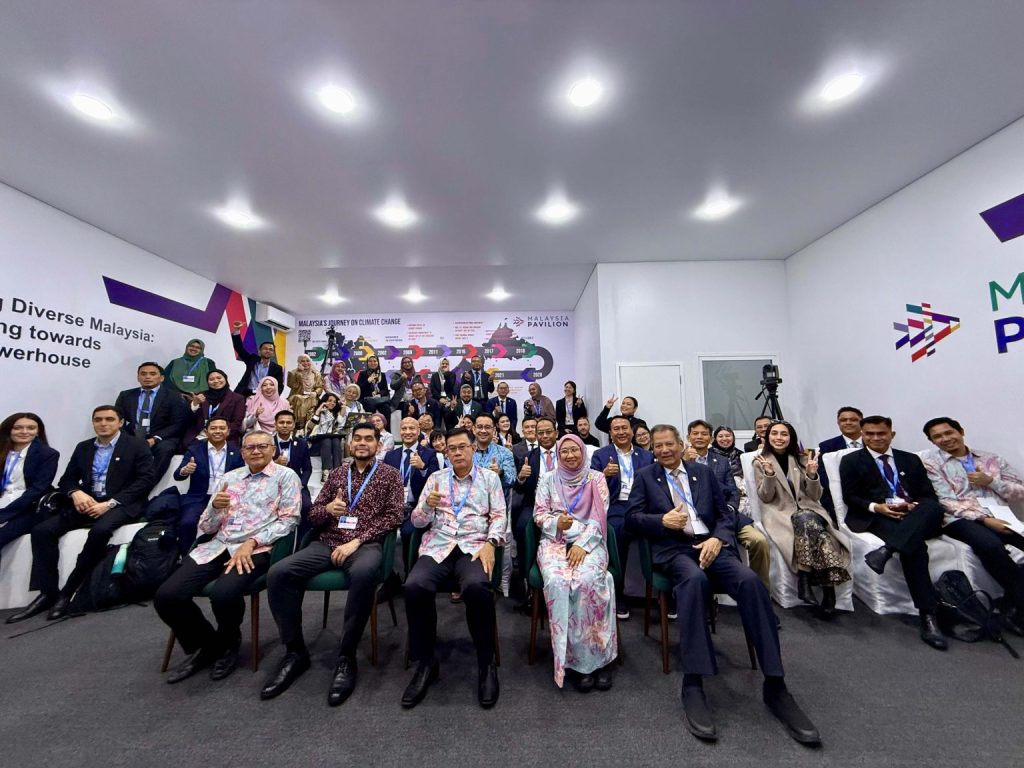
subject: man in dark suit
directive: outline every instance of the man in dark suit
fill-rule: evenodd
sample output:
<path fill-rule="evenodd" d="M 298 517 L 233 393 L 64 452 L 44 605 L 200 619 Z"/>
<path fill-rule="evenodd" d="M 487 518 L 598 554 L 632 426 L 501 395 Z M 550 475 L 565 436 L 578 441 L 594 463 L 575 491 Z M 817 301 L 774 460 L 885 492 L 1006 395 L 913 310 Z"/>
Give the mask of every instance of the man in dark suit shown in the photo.
<path fill-rule="evenodd" d="M 434 425 L 438 425 L 442 423 L 440 402 L 427 396 L 427 390 L 423 382 L 417 381 L 411 385 L 412 399 L 402 405 L 402 417 L 413 417 L 418 419 L 422 415 L 427 414 L 431 416 Z"/>
<path fill-rule="evenodd" d="M 463 384 L 459 391 L 459 398 L 451 401 L 448 408 L 444 409 L 444 422 L 446 431 L 450 431 L 458 426 L 463 416 L 469 416 L 472 420 L 483 410 L 483 404 L 473 399 L 473 387 L 469 384 Z"/>
<path fill-rule="evenodd" d="M 143 362 L 137 370 L 138 387 L 122 391 L 117 397 L 115 405 L 125 417 L 123 431 L 127 434 L 144 440 L 150 446 L 154 461 L 154 486 L 167 471 L 192 414 L 185 402 L 173 387 L 164 385 L 163 369 L 155 362 Z"/>
<path fill-rule="evenodd" d="M 518 409 L 517 402 L 513 399 L 508 397 L 509 391 L 509 384 L 503 381 L 498 383 L 497 388 L 497 395 L 489 399 L 485 406 L 485 411 L 493 414 L 496 420 L 503 414 L 508 415 L 510 422 L 512 431 L 516 431 L 518 420 Z"/>
<path fill-rule="evenodd" d="M 743 448 L 744 452 L 748 452 L 760 449 L 764 444 L 765 435 L 772 421 L 771 417 L 762 415 L 755 419 L 753 426 L 755 435 L 753 439 L 745 444 Z"/>
<path fill-rule="evenodd" d="M 843 456 L 840 465 L 840 476 L 843 499 L 847 507 L 846 524 L 853 532 L 871 532 L 883 540 L 883 546 L 867 554 L 865 560 L 871 569 L 881 574 L 892 555 L 899 553 L 907 586 L 920 615 L 920 634 L 923 641 L 936 649 L 945 650 L 947 645 L 936 621 L 937 599 L 928 568 L 927 539 L 941 535 L 943 510 L 921 460 L 916 454 L 890 448 L 895 435 L 890 417 L 874 415 L 861 419 L 861 433 L 865 448 Z"/>
<path fill-rule="evenodd" d="M 436 452 L 431 448 L 420 445 L 421 434 L 418 420 L 412 417 L 402 418 L 399 431 L 401 446 L 388 451 L 384 458 L 385 463 L 399 470 L 404 488 L 404 498 L 403 521 L 401 528 L 401 535 L 403 551 L 403 564 L 408 562 L 408 549 L 414 529 L 410 519 L 411 512 L 418 502 L 427 478 L 439 469 Z"/>
<path fill-rule="evenodd" d="M 226 418 L 214 415 L 207 423 L 205 440 L 196 440 L 189 446 L 173 476 L 176 481 L 190 480 L 188 492 L 181 497 L 178 524 L 178 536 L 181 554 L 187 554 L 195 540 L 198 521 L 214 493 L 218 491 L 223 475 L 227 472 L 241 467 L 244 463 L 239 446 L 228 442 L 230 426 Z"/>
<path fill-rule="evenodd" d="M 239 360 L 245 364 L 246 370 L 236 386 L 234 391 L 244 397 L 248 397 L 258 390 L 260 383 L 264 377 L 269 376 L 275 378 L 278 383 L 278 391 L 284 393 L 284 375 L 283 368 L 274 360 L 276 348 L 272 342 L 264 342 L 260 344 L 258 354 L 254 354 L 246 349 L 241 338 L 241 329 L 245 323 L 237 321 L 233 324 L 232 339 L 233 346 Z"/>
<path fill-rule="evenodd" d="M 829 453 L 844 450 L 848 448 L 862 448 L 860 421 L 863 417 L 863 413 L 857 408 L 850 406 L 842 406 L 837 413 L 837 421 L 840 431 L 839 435 L 819 443 L 819 457 Z M 819 476 L 823 491 L 821 499 L 821 504 L 829 513 L 834 523 L 838 525 L 833 502 L 829 486 L 830 481 L 824 469 L 823 461 L 819 466 Z"/>
<path fill-rule="evenodd" d="M 495 390 L 495 385 L 488 372 L 483 369 L 483 356 L 475 355 L 471 360 L 471 369 L 464 371 L 459 379 L 460 385 L 470 385 L 472 399 L 480 405 L 482 410 L 486 404 L 490 395 Z"/>
<path fill-rule="evenodd" d="M 625 572 L 628 560 L 628 550 L 634 538 L 625 529 L 625 517 L 629 496 L 636 472 L 654 462 L 653 454 L 633 445 L 633 428 L 627 416 L 615 415 L 609 421 L 611 444 L 597 450 L 591 460 L 591 469 L 603 472 L 608 487 L 610 504 L 607 515 L 607 522 L 615 531 L 621 569 Z M 630 612 L 623 593 L 619 593 L 616 599 L 617 618 L 628 621 Z"/>
<path fill-rule="evenodd" d="M 301 482 L 301 520 L 298 531 L 299 541 L 309 528 L 308 515 L 312 505 L 308 484 L 312 474 L 311 458 L 308 444 L 304 438 L 294 436 L 295 421 L 294 414 L 290 411 L 281 411 L 275 417 L 276 432 L 274 436 L 275 449 L 274 454 L 274 461 L 295 471 Z"/>
<path fill-rule="evenodd" d="M 704 694 L 701 677 L 717 673 L 717 667 L 707 621 L 709 603 L 713 591 L 724 591 L 736 600 L 744 628 L 753 643 L 764 675 L 763 698 L 770 710 L 786 725 L 792 737 L 804 743 L 820 743 L 820 735 L 786 688 L 776 625 L 768 591 L 753 571 L 741 563 L 731 542 L 731 515 L 719 486 L 706 466 L 693 462 L 681 462 L 684 445 L 675 426 L 657 425 L 652 430 L 652 445 L 657 463 L 636 472 L 627 508 L 627 525 L 635 534 L 650 540 L 654 563 L 671 578 L 680 618 L 680 644 L 683 675 L 682 697 L 687 727 L 696 736 L 709 741 L 718 737 Z"/>
<path fill-rule="evenodd" d="M 73 595 L 85 581 L 92 570 L 105 557 L 107 544 L 117 528 L 141 516 L 144 511 L 148 493 L 154 483 L 153 457 L 145 441 L 120 432 L 125 420 L 115 406 L 104 405 L 94 409 L 91 420 L 97 438 L 77 444 L 57 490 L 67 497 L 60 512 L 35 526 L 31 532 L 33 559 L 30 588 L 41 592 L 30 605 L 7 619 L 9 624 L 26 619 L 49 609 L 47 620 L 60 619 L 67 615 Z M 83 528 L 90 528 L 86 542 L 63 588 L 59 589 L 59 540 L 66 532 Z"/>

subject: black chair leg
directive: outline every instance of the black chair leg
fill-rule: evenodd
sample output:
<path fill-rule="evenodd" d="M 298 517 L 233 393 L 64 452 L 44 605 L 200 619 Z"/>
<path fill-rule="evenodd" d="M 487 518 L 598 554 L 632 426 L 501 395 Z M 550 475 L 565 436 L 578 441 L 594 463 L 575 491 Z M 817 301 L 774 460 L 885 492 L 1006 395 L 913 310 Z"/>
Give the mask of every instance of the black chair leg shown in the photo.
<path fill-rule="evenodd" d="M 532 604 L 531 617 L 531 626 L 530 643 L 528 651 L 528 665 L 534 665 L 536 658 L 536 645 L 537 631 L 540 615 L 540 602 L 537 589 L 531 589 L 531 600 Z"/>
<path fill-rule="evenodd" d="M 651 603 L 652 599 L 652 587 L 650 583 L 645 584 L 645 599 L 644 622 L 644 628 L 643 632 L 645 637 L 649 636 Z"/>
<path fill-rule="evenodd" d="M 397 627 L 398 623 L 397 616 L 393 600 L 393 597 L 389 595 L 388 600 L 389 607 L 391 616 L 393 622 L 393 626 Z"/>
<path fill-rule="evenodd" d="M 250 612 L 251 620 L 251 667 L 254 674 L 258 669 L 260 657 L 259 632 L 259 615 L 260 601 L 258 593 L 251 596 L 251 608 Z"/>
<path fill-rule="evenodd" d="M 326 629 L 327 625 L 328 612 L 330 599 L 330 591 L 324 591 L 323 596 L 323 605 L 322 628 Z"/>
<path fill-rule="evenodd" d="M 663 673 L 668 674 L 670 670 L 669 666 L 668 633 L 668 622 L 667 597 L 664 592 L 659 592 L 660 621 L 661 627 L 661 639 L 662 661 Z"/>
<path fill-rule="evenodd" d="M 167 641 L 160 671 L 161 673 L 165 673 L 169 666 L 170 659 L 172 655 L 176 639 L 173 630 L 169 634 L 168 641 Z"/>

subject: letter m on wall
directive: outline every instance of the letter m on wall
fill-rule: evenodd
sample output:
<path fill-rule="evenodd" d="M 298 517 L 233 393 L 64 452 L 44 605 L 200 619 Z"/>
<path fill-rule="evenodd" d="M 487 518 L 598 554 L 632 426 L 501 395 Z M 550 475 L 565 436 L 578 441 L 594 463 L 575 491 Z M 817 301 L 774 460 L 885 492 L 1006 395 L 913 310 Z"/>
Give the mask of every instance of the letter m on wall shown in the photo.
<path fill-rule="evenodd" d="M 1000 295 L 1005 299 L 1012 299 L 1014 292 L 1020 291 L 1020 301 L 1024 304 L 1024 272 L 1017 274 L 1015 281 L 1008 290 L 1003 289 L 1001 285 L 995 281 L 990 281 L 989 285 L 992 311 L 998 311 L 998 295 Z"/>

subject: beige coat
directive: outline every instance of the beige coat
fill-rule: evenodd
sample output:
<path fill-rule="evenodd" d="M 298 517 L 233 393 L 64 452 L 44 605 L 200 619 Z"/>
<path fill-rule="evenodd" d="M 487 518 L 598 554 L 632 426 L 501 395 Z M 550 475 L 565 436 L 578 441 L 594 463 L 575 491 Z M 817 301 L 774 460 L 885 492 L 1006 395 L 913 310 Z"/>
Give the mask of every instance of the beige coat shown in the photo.
<path fill-rule="evenodd" d="M 821 505 L 822 486 L 818 478 L 810 478 L 794 458 L 790 456 L 789 469 L 789 478 L 798 494 L 795 498 L 777 459 L 772 455 L 770 459 L 774 467 L 775 476 L 766 476 L 756 459 L 753 464 L 755 483 L 761 509 L 762 523 L 772 541 L 777 545 L 784 557 L 790 570 L 795 573 L 797 569 L 793 561 L 794 534 L 791 516 L 799 510 L 811 511 L 818 515 L 826 525 L 828 532 L 838 543 L 845 555 L 844 567 L 848 567 L 850 562 L 850 543 L 847 537 L 834 526 L 828 513 Z"/>

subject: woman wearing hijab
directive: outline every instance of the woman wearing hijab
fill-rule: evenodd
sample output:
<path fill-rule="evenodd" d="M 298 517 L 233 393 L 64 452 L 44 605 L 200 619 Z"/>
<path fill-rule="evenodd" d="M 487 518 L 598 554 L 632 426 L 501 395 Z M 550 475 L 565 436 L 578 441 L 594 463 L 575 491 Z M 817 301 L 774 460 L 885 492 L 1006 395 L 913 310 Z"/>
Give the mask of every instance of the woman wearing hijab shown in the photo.
<path fill-rule="evenodd" d="M 547 396 L 543 395 L 541 387 L 537 382 L 531 382 L 528 387 L 529 399 L 524 402 L 524 416 L 539 418 L 543 416 L 548 418 L 555 419 L 555 408 L 553 403 Z"/>
<path fill-rule="evenodd" d="M 324 380 L 323 388 L 326 392 L 330 392 L 336 395 L 340 402 L 344 399 L 345 389 L 348 385 L 353 383 L 352 378 L 349 374 L 345 361 L 335 361 Z"/>
<path fill-rule="evenodd" d="M 543 578 L 554 660 L 555 685 L 562 687 L 567 670 L 573 673 L 575 687 L 583 693 L 591 689 L 606 690 L 612 686 L 612 663 L 617 655 L 617 634 L 614 581 L 609 571 L 606 538 L 609 494 L 603 473 L 589 468 L 585 445 L 578 436 L 568 433 L 557 442 L 558 468 L 541 478 L 537 486 L 534 521 L 542 533 L 536 559 Z"/>
<path fill-rule="evenodd" d="M 450 364 L 448 358 L 442 358 L 439 363 L 438 371 L 431 374 L 429 385 L 430 396 L 445 406 L 448 402 L 456 399 L 458 394 L 454 374 L 450 370 Z"/>
<path fill-rule="evenodd" d="M 199 339 L 195 338 L 188 341 L 183 356 L 173 360 L 164 367 L 165 381 L 189 399 L 194 395 L 203 392 L 206 387 L 207 377 L 210 371 L 216 370 L 216 363 L 205 356 L 205 344 Z"/>
<path fill-rule="evenodd" d="M 208 373 L 205 378 L 207 389 L 193 396 L 190 407 L 192 414 L 192 419 L 180 445 L 184 452 L 197 437 L 205 436 L 205 427 L 210 418 L 216 415 L 226 419 L 229 425 L 228 442 L 240 444 L 243 434 L 243 424 L 246 412 L 246 403 L 244 398 L 231 390 L 227 374 L 221 370 L 215 368 Z"/>
<path fill-rule="evenodd" d="M 370 414 L 370 421 L 379 429 L 379 446 L 376 458 L 382 462 L 387 452 L 395 449 L 395 442 L 394 437 L 386 428 L 386 418 L 377 412 Z"/>
<path fill-rule="evenodd" d="M 275 420 L 276 415 L 282 411 L 290 410 L 288 401 L 279 395 L 277 379 L 267 376 L 261 380 L 259 390 L 247 399 L 246 406 L 246 414 L 243 424 L 245 430 L 257 429 L 272 435 L 276 433 Z"/>
<path fill-rule="evenodd" d="M 422 377 L 415 369 L 413 358 L 409 356 L 402 356 L 400 364 L 400 368 L 391 374 L 391 387 L 395 392 L 393 400 L 407 403 L 412 400 L 411 386 L 417 382 L 426 384 Z"/>
<path fill-rule="evenodd" d="M 761 504 L 762 522 L 769 536 L 783 555 L 790 570 L 797 574 L 799 598 L 810 604 L 817 604 L 811 586 L 821 586 L 823 595 L 820 610 L 828 618 L 835 614 L 835 585 L 850 581 L 850 546 L 845 536 L 835 528 L 828 513 L 819 502 L 822 492 L 818 471 L 818 457 L 810 451 L 805 462 L 800 454 L 798 438 L 792 426 L 784 422 L 773 422 L 766 436 L 765 445 L 755 459 L 753 465 L 757 493 Z"/>
<path fill-rule="evenodd" d="M 324 388 L 324 383 L 322 375 L 313 369 L 311 358 L 305 354 L 300 354 L 297 359 L 297 368 L 289 372 L 287 376 L 287 384 L 290 390 L 287 400 L 290 408 L 294 416 L 297 429 L 302 430 L 310 417 L 317 404 L 317 399 Z"/>
<path fill-rule="evenodd" d="M 743 472 L 740 458 L 743 452 L 735 446 L 735 433 L 730 427 L 720 426 L 713 432 L 713 440 L 709 450 L 729 461 L 731 473 L 735 477 L 742 477 Z"/>

